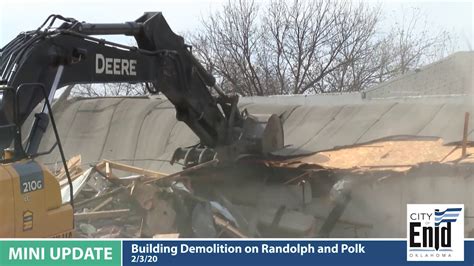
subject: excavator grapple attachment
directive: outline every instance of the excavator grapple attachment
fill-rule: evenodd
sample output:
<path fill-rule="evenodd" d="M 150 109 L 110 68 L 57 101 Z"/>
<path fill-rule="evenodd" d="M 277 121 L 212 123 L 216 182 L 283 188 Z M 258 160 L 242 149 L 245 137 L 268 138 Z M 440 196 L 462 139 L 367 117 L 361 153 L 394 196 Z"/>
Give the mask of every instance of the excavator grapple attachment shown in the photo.
<path fill-rule="evenodd" d="M 284 145 L 284 138 L 283 125 L 280 118 L 275 114 L 254 114 L 250 115 L 245 110 L 242 115 L 243 119 L 243 125 L 242 130 L 238 137 L 237 141 L 230 145 L 220 146 L 213 148 L 198 145 L 190 147 L 176 149 L 172 158 L 171 163 L 180 162 L 186 167 L 190 167 L 216 159 L 223 163 L 234 162 L 244 157 L 250 156 L 265 157 L 278 150 L 282 149 Z"/>
<path fill-rule="evenodd" d="M 253 114 L 247 116 L 244 121 L 243 132 L 243 137 L 251 142 L 255 143 L 254 149 L 253 153 L 258 154 L 267 155 L 273 152 L 283 148 L 284 143 L 284 139 L 283 126 L 280 118 L 275 114 Z"/>

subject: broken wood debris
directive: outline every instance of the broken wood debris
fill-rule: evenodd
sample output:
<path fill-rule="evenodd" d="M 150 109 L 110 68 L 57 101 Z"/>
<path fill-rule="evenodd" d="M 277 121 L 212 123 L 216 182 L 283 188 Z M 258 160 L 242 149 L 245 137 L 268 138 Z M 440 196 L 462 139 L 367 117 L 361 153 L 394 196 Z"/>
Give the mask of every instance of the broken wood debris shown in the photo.
<path fill-rule="evenodd" d="M 236 227 L 232 226 L 230 222 L 221 218 L 216 215 L 213 215 L 214 221 L 216 224 L 217 225 L 222 228 L 222 229 L 235 237 L 242 238 L 247 238 L 249 237 L 245 235 L 239 231 Z M 217 235 L 222 235 L 220 234 L 219 234 Z"/>
<path fill-rule="evenodd" d="M 474 147 L 469 146 L 464 141 L 462 145 L 453 146 L 444 144 L 442 139 L 436 138 L 419 138 L 414 137 L 405 139 L 382 140 L 375 143 L 361 144 L 324 151 L 319 152 L 311 155 L 298 157 L 280 161 L 271 162 L 267 162 L 268 166 L 287 168 L 301 168 L 315 170 L 323 168 L 330 170 L 338 169 L 353 170 L 364 170 L 369 171 L 376 170 L 383 171 L 387 170 L 401 172 L 406 172 L 412 168 L 424 163 L 442 163 L 457 162 L 467 157 L 465 154 L 474 154 Z M 465 151 L 459 150 L 459 147 L 465 149 Z"/>
<path fill-rule="evenodd" d="M 448 167 L 457 167 L 456 174 L 472 173 L 472 164 L 458 162 L 469 162 L 473 160 L 474 147 L 466 146 L 468 157 L 462 159 L 461 144 L 454 146 L 444 145 L 440 139 L 425 139 L 421 140 L 388 140 L 322 152 L 308 156 L 270 161 L 259 161 L 255 164 L 242 167 L 237 164 L 231 166 L 210 168 L 218 163 L 216 159 L 170 174 L 104 159 L 91 167 L 89 180 L 75 193 L 76 220 L 85 223 L 81 237 L 276 237 L 301 237 L 334 236 L 340 228 L 366 233 L 376 227 L 362 217 L 356 219 L 345 217 L 343 212 L 352 211 L 352 202 L 345 211 L 347 202 L 343 201 L 338 208 L 332 209 L 339 202 L 340 190 L 349 191 L 376 187 L 427 168 L 439 173 L 443 171 L 453 171 Z M 77 157 L 69 161 L 70 166 L 81 165 Z M 83 179 L 82 175 L 76 178 L 76 183 Z M 320 206 L 326 206 L 322 212 Z"/>
<path fill-rule="evenodd" d="M 466 111 L 465 115 L 463 132 L 462 147 L 462 153 L 461 158 L 465 158 L 467 155 L 467 149 L 468 137 L 469 123 L 469 119 L 470 113 Z"/>
<path fill-rule="evenodd" d="M 167 234 L 157 234 L 153 236 L 153 238 L 158 239 L 172 239 L 179 238 L 180 234 L 178 233 L 169 233 Z"/>
<path fill-rule="evenodd" d="M 97 228 L 96 232 L 91 236 L 96 237 L 106 236 L 113 237 L 127 236 L 136 237 L 148 237 L 165 236 L 169 234 L 175 234 L 179 235 L 177 218 L 187 208 L 176 192 L 189 194 L 190 197 L 186 197 L 186 201 L 198 199 L 204 203 L 208 200 L 193 195 L 189 189 L 189 182 L 177 183 L 177 181 L 187 177 L 191 173 L 215 164 L 218 160 L 215 160 L 191 167 L 170 175 L 148 169 L 107 160 L 103 160 L 91 166 L 87 172 L 88 178 L 81 178 L 81 184 L 76 187 L 74 196 L 76 200 L 76 211 L 75 218 L 76 222 L 88 222 L 81 228 Z M 69 166 L 80 165 L 80 157 L 76 156 L 69 161 Z M 108 184 L 105 190 L 90 186 L 104 183 Z M 91 237 L 90 229 L 83 232 L 83 236 Z M 118 230 L 100 230 L 107 227 L 122 228 Z M 181 211 L 176 209 L 176 202 L 180 202 Z M 95 182 L 87 182 L 90 177 Z"/>
<path fill-rule="evenodd" d="M 75 155 L 77 156 L 73 156 L 70 160 L 68 160 L 66 165 L 67 165 L 71 177 L 78 172 L 82 172 L 82 169 L 80 168 L 82 160 L 82 159 L 81 155 Z M 66 173 L 64 167 L 62 167 L 56 174 L 56 176 L 58 180 L 62 180 L 66 178 Z"/>
<path fill-rule="evenodd" d="M 120 210 L 101 211 L 82 213 L 75 213 L 74 216 L 75 220 L 78 221 L 92 219 L 90 220 L 100 219 L 104 219 L 117 218 L 130 213 L 130 209 L 118 209 Z"/>
<path fill-rule="evenodd" d="M 74 181 L 84 173 L 83 169 L 81 167 L 82 158 L 81 155 L 76 155 L 69 160 L 67 161 L 67 165 L 71 179 L 71 181 Z M 68 181 L 65 170 L 66 169 L 62 168 L 60 170 L 56 172 L 56 178 L 59 182 L 60 187 L 62 188 L 66 186 L 68 186 Z"/>
<path fill-rule="evenodd" d="M 144 182 L 144 184 L 147 184 L 155 182 L 159 180 L 174 181 L 176 181 L 183 177 L 184 175 L 194 171 L 196 171 L 209 166 L 215 165 L 219 162 L 218 159 L 213 159 L 213 160 L 196 165 L 185 169 L 179 172 L 161 177 L 155 178 L 151 177 L 154 179 Z"/>
<path fill-rule="evenodd" d="M 101 199 L 108 196 L 111 196 L 125 189 L 126 188 L 121 186 L 101 195 L 100 195 L 90 198 L 84 200 L 79 202 L 76 202 L 75 205 L 76 207 L 87 204 L 94 201 Z"/>
<path fill-rule="evenodd" d="M 98 211 L 111 202 L 113 199 L 114 198 L 110 197 L 108 198 L 98 205 L 93 209 L 92 208 L 92 212 Z"/>
<path fill-rule="evenodd" d="M 93 177 L 107 183 L 109 187 L 104 190 L 84 186 L 79 190 L 75 218 L 76 222 L 88 222 L 83 228 L 96 228 L 95 233 L 82 232 L 84 237 L 191 237 L 195 236 L 208 237 L 235 237 L 242 238 L 260 236 L 308 236 L 315 235 L 315 218 L 300 209 L 311 203 L 313 194 L 309 181 L 317 171 L 295 171 L 295 176 L 286 178 L 287 181 L 264 185 L 264 192 L 231 184 L 225 184 L 229 188 L 240 189 L 239 193 L 229 197 L 228 190 L 215 185 L 210 195 L 199 189 L 200 182 L 205 183 L 206 175 L 199 174 L 199 171 L 216 164 L 219 160 L 215 159 L 168 175 L 160 172 L 103 159 L 89 169 Z M 197 204 L 212 206 L 206 213 L 199 211 L 195 214 L 195 225 L 190 224 L 192 211 Z M 258 213 L 257 222 L 258 229 L 250 229 L 253 213 Z M 258 209 L 250 215 L 238 206 L 242 203 L 246 204 L 245 208 Z M 284 211 L 278 216 L 278 207 L 274 204 L 288 204 Z M 257 197 L 249 201 L 254 193 L 262 195 L 263 201 L 259 201 Z M 218 175 L 228 175 L 227 170 L 216 170 Z M 213 224 L 213 232 L 207 230 L 205 224 Z M 235 195 L 243 199 L 248 199 L 235 201 Z M 189 178 L 194 175 L 200 178 Z M 197 226 L 193 231 L 192 226 Z"/>
<path fill-rule="evenodd" d="M 216 159 L 168 175 L 160 172 L 116 162 L 109 160 L 103 160 L 91 167 L 93 178 L 102 179 L 108 183 L 108 188 L 104 190 L 91 188 L 86 185 L 81 188 L 77 196 L 75 222 L 85 222 L 84 229 L 97 228 L 92 234 L 89 229 L 81 233 L 86 237 L 122 237 L 126 236 L 137 237 L 190 237 L 195 236 L 191 228 L 191 224 L 187 223 L 195 204 L 210 204 L 209 214 L 209 219 L 200 214 L 200 221 L 209 221 L 214 224 L 217 231 L 210 235 L 205 231 L 202 222 L 198 231 L 201 236 L 237 237 L 242 238 L 256 236 L 248 234 L 249 218 L 239 211 L 230 200 L 219 191 L 212 193 L 218 197 L 195 192 L 194 185 L 204 181 L 206 175 L 200 175 L 199 171 L 219 163 Z M 284 216 L 279 226 L 291 234 L 292 230 L 300 235 L 312 228 L 314 218 L 307 217 L 312 221 L 304 223 L 304 229 L 297 229 L 302 224 L 299 222 L 293 225 L 296 229 L 291 227 L 288 223 L 289 216 L 293 216 L 291 208 Z M 301 186 L 280 184 L 282 189 L 272 188 L 279 194 L 296 192 L 297 201 L 301 201 Z M 266 215 L 260 215 L 259 227 L 271 227 L 271 220 L 265 223 Z M 305 188 L 305 195 L 310 197 L 306 201 L 311 200 L 311 188 Z M 203 178 L 190 178 L 193 174 Z M 259 231 L 251 230 L 259 235 Z"/>
<path fill-rule="evenodd" d="M 101 173 L 107 178 L 118 179 L 118 177 L 112 173 L 113 169 L 120 170 L 125 172 L 132 173 L 136 174 L 140 176 L 144 176 L 152 178 L 160 178 L 166 176 L 166 174 L 141 168 L 107 160 L 103 160 L 95 165 L 95 169 Z"/>

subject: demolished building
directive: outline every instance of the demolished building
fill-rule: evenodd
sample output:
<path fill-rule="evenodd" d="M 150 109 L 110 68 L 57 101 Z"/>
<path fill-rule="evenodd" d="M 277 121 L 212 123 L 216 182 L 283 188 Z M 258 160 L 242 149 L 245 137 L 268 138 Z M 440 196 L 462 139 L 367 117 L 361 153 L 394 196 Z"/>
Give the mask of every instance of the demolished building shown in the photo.
<path fill-rule="evenodd" d="M 205 169 L 191 179 L 193 189 L 213 195 L 211 202 L 217 202 L 233 214 L 227 219 L 243 236 L 356 237 L 406 237 L 406 206 L 410 203 L 465 203 L 465 236 L 474 235 L 474 119 L 473 52 L 460 52 L 442 60 L 359 93 L 291 96 L 252 97 L 240 99 L 240 108 L 253 113 L 274 113 L 279 115 L 284 124 L 285 148 L 274 153 L 271 160 L 252 162 L 244 168 L 238 163 L 233 169 L 215 170 Z M 69 158 L 80 153 L 83 166 L 95 165 L 104 159 L 170 175 L 183 170 L 180 165 L 168 163 L 177 147 L 195 145 L 199 140 L 185 124 L 176 120 L 174 107 L 163 97 L 108 97 L 104 98 L 75 98 L 55 104 L 55 116 L 65 153 Z M 199 224 L 205 224 L 210 221 L 193 212 L 207 213 L 208 205 L 202 205 L 185 216 Z M 150 232 L 146 236 L 176 232 L 179 214 L 175 213 L 167 225 L 159 224 L 160 229 L 168 228 L 170 232 Z M 40 159 L 52 167 L 60 160 L 59 154 L 53 153 Z M 54 137 L 50 131 L 42 142 L 40 150 L 47 150 L 53 145 Z M 194 236 L 216 236 L 215 231 L 193 227 Z M 170 208 L 158 202 L 155 206 Z M 164 219 L 159 215 L 149 219 Z"/>

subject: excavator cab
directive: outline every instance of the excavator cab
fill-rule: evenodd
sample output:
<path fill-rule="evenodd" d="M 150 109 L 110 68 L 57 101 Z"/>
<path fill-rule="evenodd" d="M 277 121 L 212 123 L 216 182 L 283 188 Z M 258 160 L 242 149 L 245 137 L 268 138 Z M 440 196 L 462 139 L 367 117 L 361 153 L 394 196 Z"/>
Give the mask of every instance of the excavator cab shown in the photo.
<path fill-rule="evenodd" d="M 17 112 L 19 96 L 28 86 L 21 86 L 17 89 L 2 85 L 0 89 L 2 100 L 2 104 L 7 101 L 14 104 L 9 105 L 10 109 L 4 111 L 13 113 L 14 120 L 10 123 L 0 125 L 0 137 L 2 147 L 8 147 L 3 150 L 0 163 L 0 237 L 15 238 L 20 237 L 24 238 L 39 237 L 72 237 L 72 232 L 74 228 L 72 201 L 67 203 L 63 203 L 59 183 L 54 175 L 44 166 L 33 159 L 36 157 L 51 152 L 56 145 L 49 151 L 39 154 L 27 154 L 23 147 L 21 135 L 21 127 L 17 119 Z M 46 97 L 44 106 L 50 111 L 50 103 Z M 50 119 L 54 122 L 53 113 L 49 112 Z M 58 135 L 56 135 L 57 144 L 61 147 Z M 33 87 L 43 87 L 36 83 Z M 72 194 L 72 185 L 70 181 L 70 191 Z M 64 159 L 64 164 L 68 170 Z"/>
<path fill-rule="evenodd" d="M 4 111 L 0 115 L 4 116 L 9 113 L 13 119 L 12 121 L 5 119 L 0 119 L 0 144 L 1 154 L 0 158 L 2 161 L 2 163 L 11 162 L 25 158 L 24 150 L 21 144 L 21 127 L 18 122 L 16 118 L 17 97 L 16 90 L 12 87 L 4 85 L 0 85 L 0 94 L 1 98 L 0 102 L 0 106 Z M 12 104 L 5 104 L 10 103 Z"/>
<path fill-rule="evenodd" d="M 1 117 L 0 117 L 0 121 L 5 121 L 5 123 L 0 123 L 0 147 L 1 151 L 5 151 L 10 146 L 13 139 L 16 128 L 16 126 L 14 123 L 10 123 L 5 119 Z M 12 93 L 3 93 L 8 90 L 12 91 L 14 89 L 10 88 L 12 87 L 0 86 L 0 109 L 4 109 L 3 105 L 5 101 L 11 101 L 14 99 L 8 99 L 4 98 L 9 96 L 7 95 L 12 95 Z M 0 157 L 2 159 L 6 159 L 5 154 L 1 154 Z M 0 116 L 2 116 L 3 113 L 0 113 Z"/>

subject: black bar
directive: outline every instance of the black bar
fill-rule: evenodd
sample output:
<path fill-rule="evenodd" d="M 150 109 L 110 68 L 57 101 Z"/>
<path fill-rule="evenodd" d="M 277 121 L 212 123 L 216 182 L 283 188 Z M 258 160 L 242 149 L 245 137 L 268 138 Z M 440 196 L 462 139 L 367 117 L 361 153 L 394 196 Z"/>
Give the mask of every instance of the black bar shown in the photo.
<path fill-rule="evenodd" d="M 142 29 L 143 25 L 142 23 L 132 22 L 128 22 L 124 23 L 105 23 L 101 24 L 89 23 L 83 23 L 78 26 L 77 30 L 81 33 L 88 35 L 130 35 L 130 36 L 139 34 Z"/>

